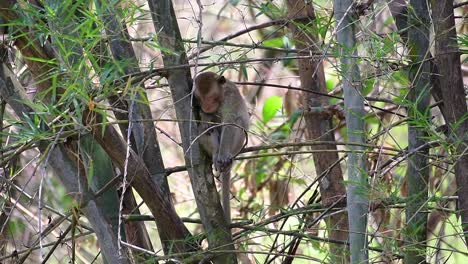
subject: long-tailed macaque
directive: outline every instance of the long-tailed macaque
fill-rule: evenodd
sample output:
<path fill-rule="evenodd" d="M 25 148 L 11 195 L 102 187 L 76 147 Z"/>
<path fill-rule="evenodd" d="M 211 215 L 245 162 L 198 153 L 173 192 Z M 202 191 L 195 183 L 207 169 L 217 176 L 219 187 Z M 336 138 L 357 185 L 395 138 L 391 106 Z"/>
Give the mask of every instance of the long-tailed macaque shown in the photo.
<path fill-rule="evenodd" d="M 221 189 L 222 203 L 226 220 L 229 224 L 231 220 L 230 207 L 230 172 L 233 159 L 242 149 L 246 142 L 246 132 L 249 127 L 249 113 L 245 102 L 236 85 L 224 77 L 212 72 L 205 72 L 198 75 L 194 81 L 194 95 L 198 100 L 202 110 L 201 117 L 204 125 L 200 126 L 203 134 L 199 139 L 203 148 L 212 158 L 215 169 L 220 172 L 222 185 Z M 219 123 L 219 126 L 211 123 Z M 210 124 L 205 123 L 210 121 Z"/>

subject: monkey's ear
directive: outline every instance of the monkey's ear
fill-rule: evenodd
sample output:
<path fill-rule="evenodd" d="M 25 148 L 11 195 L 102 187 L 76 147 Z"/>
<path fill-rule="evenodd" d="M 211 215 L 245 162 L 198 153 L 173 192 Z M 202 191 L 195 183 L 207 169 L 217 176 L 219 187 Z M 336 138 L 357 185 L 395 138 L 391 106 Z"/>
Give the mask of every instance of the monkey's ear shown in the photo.
<path fill-rule="evenodd" d="M 222 85 L 226 83 L 226 78 L 224 76 L 220 76 L 218 79 L 218 83 L 221 85 Z"/>

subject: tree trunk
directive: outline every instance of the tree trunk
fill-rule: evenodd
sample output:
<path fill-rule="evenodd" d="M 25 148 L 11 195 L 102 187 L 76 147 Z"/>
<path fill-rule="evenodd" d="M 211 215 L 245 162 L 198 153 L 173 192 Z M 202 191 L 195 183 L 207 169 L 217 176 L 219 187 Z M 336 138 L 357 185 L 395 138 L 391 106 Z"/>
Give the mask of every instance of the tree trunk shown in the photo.
<path fill-rule="evenodd" d="M 131 133 L 130 138 L 132 148 L 143 160 L 146 167 L 147 167 L 151 177 L 155 182 L 165 198 L 171 203 L 171 207 L 173 207 L 169 186 L 165 174 L 165 168 L 156 134 L 155 127 L 153 122 L 136 122 L 132 124 L 132 130 L 128 132 L 128 124 L 122 122 L 119 126 L 123 135 Z M 129 38 L 128 30 L 118 19 L 118 13 L 114 5 L 98 0 L 100 1 L 96 1 L 98 7 L 102 9 L 103 19 L 106 32 L 109 38 L 109 45 L 112 55 L 116 61 L 124 62 L 122 68 L 125 74 L 134 74 L 140 72 L 139 65 Z M 145 92 L 134 93 L 134 96 L 126 96 L 122 98 L 119 96 L 111 96 L 108 98 L 113 107 L 123 111 L 114 111 L 114 114 L 118 120 L 151 120 L 153 119 L 149 105 L 141 103 L 148 100 Z M 149 236 L 143 222 L 131 222 L 127 224 L 128 233 L 139 234 L 143 236 L 131 236 L 134 240 L 135 245 L 148 249 L 152 249 L 152 245 L 148 240 Z M 184 237 L 175 237 L 171 235 L 174 239 L 181 240 L 190 235 L 185 227 L 179 225 L 167 226 L 158 223 L 159 219 L 155 218 L 159 229 L 166 229 L 175 231 L 173 235 L 180 234 L 184 234 Z M 125 202 L 126 210 L 138 213 L 136 207 L 136 203 L 131 190 L 124 194 L 129 198 Z M 163 247 L 166 253 L 171 252 L 172 242 L 168 237 L 160 237 L 163 242 Z M 130 113 L 126 114 L 130 109 L 134 110 Z M 174 228 L 182 228 L 179 230 L 174 230 Z M 145 84 L 139 84 L 144 87 Z M 165 231 L 159 234 L 167 233 Z"/>
<path fill-rule="evenodd" d="M 465 241 L 468 241 L 468 134 L 467 106 L 463 84 L 463 77 L 461 72 L 460 53 L 456 39 L 456 32 L 453 9 L 453 1 L 432 1 L 432 14 L 434 23 L 435 37 L 435 63 L 440 72 L 437 76 L 440 83 L 444 112 L 445 121 L 448 127 L 448 133 L 449 139 L 454 146 L 454 153 L 455 158 L 454 165 L 457 187 L 459 215 L 461 216 L 462 226 L 465 236 Z"/>
<path fill-rule="evenodd" d="M 343 184 L 343 176 L 340 165 L 334 165 L 339 158 L 337 152 L 314 152 L 313 156 L 315 167 L 317 177 L 324 174 L 320 182 L 320 190 L 323 206 L 328 207 L 340 200 L 345 204 L 345 187 Z M 287 0 L 289 18 L 304 17 L 308 17 L 310 21 L 306 21 L 307 27 L 312 27 L 312 30 L 301 30 L 301 27 L 291 26 L 293 32 L 297 50 L 302 50 L 296 55 L 303 56 L 320 52 L 320 45 L 317 30 L 314 26 L 316 16 L 312 2 L 307 4 L 303 1 L 299 0 Z M 305 111 L 306 135 L 307 140 L 312 140 L 335 141 L 331 115 L 307 113 L 307 109 L 314 107 L 322 107 L 328 105 L 328 98 L 312 93 L 303 92 L 303 100 L 302 104 Z M 298 60 L 299 72 L 302 88 L 322 93 L 327 93 L 324 71 L 322 61 L 316 60 Z M 346 213 L 341 213 L 332 215 L 326 221 L 329 238 L 335 240 L 348 241 L 348 222 Z M 347 250 L 345 245 L 330 243 L 332 262 L 337 263 L 345 263 L 347 258 L 346 254 Z M 336 145 L 331 144 L 327 145 L 317 145 L 310 147 L 314 150 L 337 150 Z"/>
<path fill-rule="evenodd" d="M 76 163 L 68 156 L 67 151 L 63 144 L 59 143 L 49 149 L 50 142 L 41 141 L 38 146 L 39 150 L 43 153 L 48 153 L 49 158 L 48 163 L 55 172 L 65 187 L 68 193 L 73 194 L 73 198 L 81 205 L 80 209 L 88 219 L 95 232 L 98 239 L 103 257 L 110 263 L 129 263 L 128 257 L 124 250 L 120 256 L 117 244 L 117 239 L 106 216 L 103 212 L 97 205 L 94 195 L 88 188 L 88 184 L 84 175 L 80 174 Z M 7 74 L 3 71 L 0 71 L 0 94 L 12 108 L 16 115 L 22 117 L 34 111 L 21 103 L 28 100 L 24 93 L 20 88 L 18 83 L 12 80 L 13 75 Z"/>
<path fill-rule="evenodd" d="M 412 12 L 408 15 L 408 44 L 409 52 L 412 63 L 409 73 L 410 84 L 408 98 L 412 104 L 408 109 L 409 124 L 408 127 L 408 150 L 410 153 L 417 152 L 408 157 L 406 176 L 408 195 L 407 205 L 405 214 L 406 218 L 406 233 L 405 240 L 408 244 L 404 260 L 404 263 L 425 263 L 426 251 L 427 216 L 428 216 L 425 204 L 428 198 L 428 185 L 429 171 L 428 158 L 429 148 L 425 146 L 422 150 L 421 147 L 427 143 L 427 135 L 426 131 L 430 113 L 429 108 L 431 83 L 430 78 L 430 65 L 426 60 L 429 53 L 429 31 L 430 19 L 426 0 L 411 0 L 410 4 L 412 8 Z"/>
<path fill-rule="evenodd" d="M 360 92 L 362 85 L 360 81 L 360 72 L 355 58 L 356 52 L 355 22 L 352 17 L 353 0 L 334 0 L 334 11 L 337 23 L 336 31 L 337 37 L 337 41 L 340 49 L 342 82 L 343 86 L 347 133 L 347 141 L 359 144 L 365 144 L 365 133 L 366 135 L 364 120 L 365 113 L 364 108 L 363 96 Z M 368 263 L 367 236 L 367 220 L 368 198 L 366 195 L 368 187 L 367 175 L 367 161 L 363 146 L 349 145 L 348 148 L 350 150 L 347 161 L 348 173 L 347 198 L 347 204 L 349 223 L 349 238 L 352 263 Z"/>

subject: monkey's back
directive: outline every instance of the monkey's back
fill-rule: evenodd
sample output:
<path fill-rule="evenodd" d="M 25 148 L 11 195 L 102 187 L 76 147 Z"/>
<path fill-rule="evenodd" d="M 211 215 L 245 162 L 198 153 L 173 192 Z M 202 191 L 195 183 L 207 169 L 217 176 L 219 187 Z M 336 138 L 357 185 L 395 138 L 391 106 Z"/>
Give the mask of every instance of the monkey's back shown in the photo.
<path fill-rule="evenodd" d="M 233 82 L 228 80 L 224 86 L 224 95 L 225 99 L 223 103 L 220 107 L 219 112 L 221 116 L 220 119 L 227 123 L 235 123 L 242 127 L 243 129 L 248 130 L 249 126 L 249 121 L 250 117 L 248 113 L 248 109 L 244 99 L 237 87 Z"/>

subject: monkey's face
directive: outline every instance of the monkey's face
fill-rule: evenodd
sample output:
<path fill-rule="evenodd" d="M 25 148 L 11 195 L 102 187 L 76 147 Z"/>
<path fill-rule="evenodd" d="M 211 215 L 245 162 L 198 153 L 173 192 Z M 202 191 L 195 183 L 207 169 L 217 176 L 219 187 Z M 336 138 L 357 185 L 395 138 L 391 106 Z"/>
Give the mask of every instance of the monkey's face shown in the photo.
<path fill-rule="evenodd" d="M 200 74 L 196 77 L 194 81 L 195 89 L 195 95 L 199 102 L 203 111 L 208 114 L 212 114 L 217 112 L 224 100 L 223 86 L 226 82 L 225 76 L 219 76 L 213 72 L 205 72 Z"/>
<path fill-rule="evenodd" d="M 200 96 L 199 95 L 199 99 L 203 112 L 210 114 L 217 112 L 222 103 L 223 99 L 223 95 L 222 95 L 220 87 L 213 87 L 207 94 Z"/>

